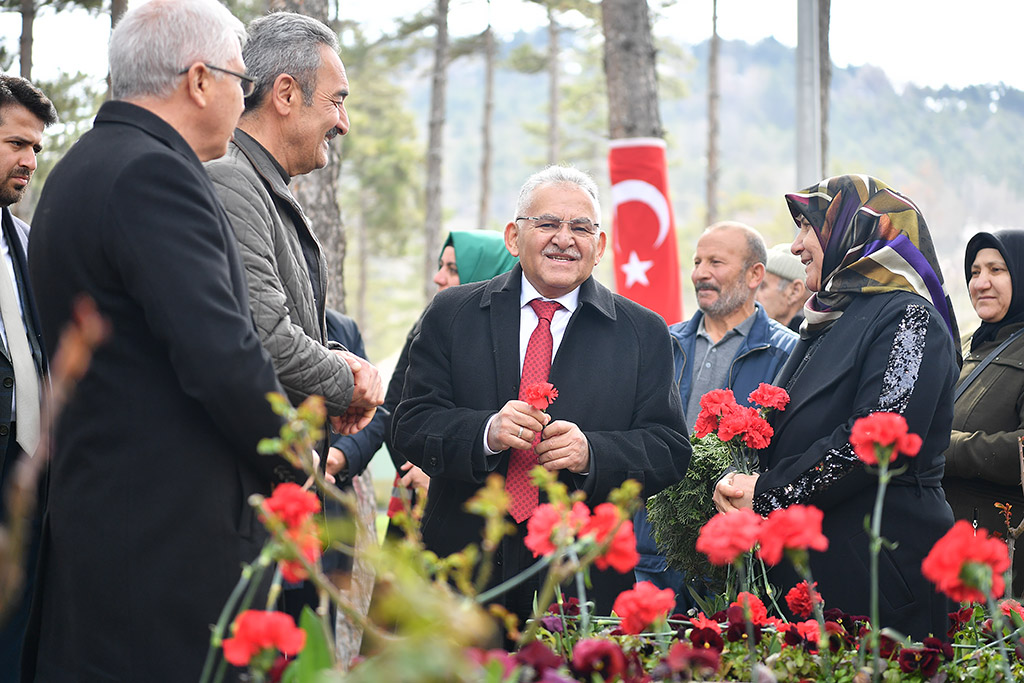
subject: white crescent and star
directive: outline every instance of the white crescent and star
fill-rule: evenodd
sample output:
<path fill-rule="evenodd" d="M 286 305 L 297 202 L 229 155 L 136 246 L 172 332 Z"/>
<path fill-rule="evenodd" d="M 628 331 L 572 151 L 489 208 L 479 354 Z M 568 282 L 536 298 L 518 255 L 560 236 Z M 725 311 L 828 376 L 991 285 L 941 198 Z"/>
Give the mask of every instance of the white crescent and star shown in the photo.
<path fill-rule="evenodd" d="M 614 184 L 611 189 L 613 209 L 616 213 L 620 204 L 632 201 L 636 201 L 648 205 L 658 218 L 659 226 L 658 234 L 653 244 L 654 249 L 659 248 L 669 234 L 670 224 L 670 212 L 667 199 L 660 189 L 645 181 L 634 179 L 630 179 Z"/>
<path fill-rule="evenodd" d="M 619 205 L 633 201 L 645 204 L 652 210 L 658 219 L 659 225 L 658 233 L 652 247 L 657 250 L 668 236 L 670 227 L 670 214 L 668 202 L 662 191 L 653 185 L 642 180 L 630 179 L 614 184 L 611 189 L 613 209 L 617 214 Z M 631 251 L 628 261 L 619 267 L 626 276 L 625 288 L 629 288 L 636 284 L 649 286 L 647 272 L 654 264 L 654 260 L 640 260 L 635 250 Z M 616 231 L 616 242 L 618 242 L 618 231 Z"/>
<path fill-rule="evenodd" d="M 638 283 L 646 286 L 650 285 L 647 275 L 647 271 L 654 265 L 654 260 L 640 260 L 635 250 L 631 251 L 628 261 L 620 266 L 626 278 L 625 287 L 629 288 Z"/>

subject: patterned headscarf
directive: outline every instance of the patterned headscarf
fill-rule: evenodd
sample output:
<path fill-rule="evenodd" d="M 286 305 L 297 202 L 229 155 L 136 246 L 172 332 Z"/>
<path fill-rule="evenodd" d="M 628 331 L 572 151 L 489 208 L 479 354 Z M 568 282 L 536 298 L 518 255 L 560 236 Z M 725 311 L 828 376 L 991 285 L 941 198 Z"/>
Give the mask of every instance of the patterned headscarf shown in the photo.
<path fill-rule="evenodd" d="M 1004 326 L 1024 322 L 1024 230 L 1016 229 L 1005 229 L 990 233 L 981 231 L 969 240 L 965 253 L 965 276 L 969 288 L 971 280 L 971 271 L 978 252 L 985 248 L 993 248 L 999 251 L 1005 261 L 1011 280 L 1012 296 L 1009 308 L 1001 320 L 993 322 L 983 322 L 971 338 L 971 350 L 988 341 L 994 340 L 999 330 Z"/>
<path fill-rule="evenodd" d="M 931 302 L 943 318 L 957 347 L 959 338 L 950 300 L 943 287 L 943 280 L 931 237 L 922 214 L 913 202 L 877 179 L 864 175 L 845 175 L 827 179 L 803 191 L 785 195 L 794 220 L 804 215 L 813 228 L 823 250 L 821 288 L 805 305 L 805 321 L 800 334 L 809 339 L 828 329 L 857 295 L 871 295 L 900 290 L 916 293 Z"/>

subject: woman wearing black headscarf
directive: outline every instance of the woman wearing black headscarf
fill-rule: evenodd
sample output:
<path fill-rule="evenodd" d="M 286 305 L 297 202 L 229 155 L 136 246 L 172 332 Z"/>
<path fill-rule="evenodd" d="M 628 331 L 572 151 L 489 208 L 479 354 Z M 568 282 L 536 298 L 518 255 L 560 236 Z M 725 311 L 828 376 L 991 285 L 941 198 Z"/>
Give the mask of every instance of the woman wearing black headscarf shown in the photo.
<path fill-rule="evenodd" d="M 950 446 L 946 452 L 946 469 L 943 485 L 955 516 L 1005 536 L 1007 525 L 996 503 L 1011 504 L 1012 524 L 1017 525 L 1024 510 L 1018 449 L 1018 441 L 1024 434 L 1024 230 L 1002 230 L 991 233 L 977 233 L 968 243 L 965 256 L 965 273 L 972 304 L 982 323 L 972 337 L 958 384 Z M 1024 588 L 1024 546 L 1015 551 L 1013 594 L 1019 596 Z M 976 368 L 997 351 L 980 373 L 975 374 Z"/>
<path fill-rule="evenodd" d="M 885 500 L 881 534 L 898 545 L 882 549 L 879 561 L 880 625 L 919 639 L 946 631 L 948 603 L 921 574 L 921 562 L 936 541 L 952 526 L 953 517 L 942 490 L 943 452 L 948 445 L 956 374 L 955 325 L 928 229 L 917 207 L 908 199 L 869 176 L 840 176 L 786 197 L 799 232 L 791 250 L 805 263 L 807 288 L 817 293 L 806 304 L 801 339 L 775 382 L 790 392 L 791 400 L 785 411 L 773 415 L 774 439 L 762 453 L 760 475 L 730 474 L 717 484 L 715 500 L 721 510 L 750 506 L 761 515 L 795 504 L 813 504 L 824 511 L 823 530 L 830 543 L 827 552 L 811 554 L 811 568 L 826 607 L 861 615 L 870 613 L 869 541 L 863 522 L 872 511 L 879 481 L 855 456 L 848 441 L 854 421 L 873 412 L 898 412 L 924 441 L 918 456 L 904 463 L 909 468 L 890 483 Z M 788 563 L 781 563 L 769 577 L 784 592 L 800 580 Z"/>

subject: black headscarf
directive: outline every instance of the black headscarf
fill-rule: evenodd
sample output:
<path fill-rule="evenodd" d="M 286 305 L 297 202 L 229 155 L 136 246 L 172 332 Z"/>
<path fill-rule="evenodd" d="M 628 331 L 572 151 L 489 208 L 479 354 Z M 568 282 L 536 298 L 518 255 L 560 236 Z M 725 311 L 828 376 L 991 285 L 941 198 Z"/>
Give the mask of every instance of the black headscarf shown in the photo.
<path fill-rule="evenodd" d="M 1024 321 L 1024 229 L 1005 229 L 990 233 L 986 232 L 977 233 L 968 242 L 965 254 L 965 276 L 969 288 L 972 267 L 979 250 L 987 248 L 993 248 L 999 251 L 1005 261 L 1011 279 L 1012 296 L 1009 308 L 1001 320 L 994 322 L 983 322 L 972 337 L 971 346 L 972 351 L 983 343 L 994 340 L 1002 327 Z"/>

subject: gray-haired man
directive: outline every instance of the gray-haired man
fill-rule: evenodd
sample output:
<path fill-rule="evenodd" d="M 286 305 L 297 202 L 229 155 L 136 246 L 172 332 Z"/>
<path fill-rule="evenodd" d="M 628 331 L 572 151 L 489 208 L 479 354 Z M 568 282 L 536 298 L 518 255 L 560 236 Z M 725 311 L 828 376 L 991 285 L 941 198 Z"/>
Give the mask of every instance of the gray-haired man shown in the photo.
<path fill-rule="evenodd" d="M 332 349 L 327 346 L 325 312 L 327 282 L 326 261 L 314 229 L 288 187 L 291 178 L 325 167 L 328 161 L 328 145 L 336 136 L 347 134 L 349 124 L 345 104 L 349 86 L 334 33 L 321 22 L 303 15 L 281 12 L 255 19 L 248 27 L 249 39 L 242 52 L 248 72 L 255 84 L 226 155 L 205 166 L 227 211 L 243 257 L 249 291 L 250 306 L 259 336 L 290 399 L 297 404 L 311 395 L 322 395 L 338 430 L 350 434 L 366 426 L 383 400 L 383 386 L 375 367 L 338 346 Z M 330 473 L 346 474 L 346 463 L 333 461 L 327 465 Z"/>

